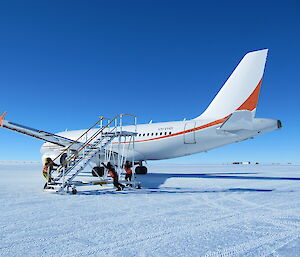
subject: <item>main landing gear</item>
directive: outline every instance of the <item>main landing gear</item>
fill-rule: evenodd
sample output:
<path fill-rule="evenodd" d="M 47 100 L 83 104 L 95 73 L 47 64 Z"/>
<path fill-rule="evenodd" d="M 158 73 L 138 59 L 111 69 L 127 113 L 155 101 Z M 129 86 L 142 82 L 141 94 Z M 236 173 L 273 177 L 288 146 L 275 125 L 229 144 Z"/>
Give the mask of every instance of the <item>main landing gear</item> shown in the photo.
<path fill-rule="evenodd" d="M 139 161 L 139 165 L 135 168 L 135 174 L 141 175 L 139 174 L 145 174 L 143 175 L 147 174 L 147 167 L 146 167 L 142 165 L 142 161 Z"/>

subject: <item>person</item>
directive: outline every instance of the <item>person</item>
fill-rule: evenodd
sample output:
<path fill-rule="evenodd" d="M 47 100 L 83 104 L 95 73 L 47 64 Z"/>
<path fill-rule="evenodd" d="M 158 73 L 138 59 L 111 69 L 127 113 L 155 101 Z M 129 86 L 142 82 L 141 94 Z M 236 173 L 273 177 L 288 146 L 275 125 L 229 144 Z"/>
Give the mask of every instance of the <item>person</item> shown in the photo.
<path fill-rule="evenodd" d="M 114 167 L 113 166 L 109 161 L 106 166 L 103 162 L 101 163 L 108 171 L 108 172 L 112 178 L 113 180 L 113 185 L 118 189 L 115 191 L 120 191 L 124 189 L 125 186 L 123 184 L 119 183 L 118 173 L 116 172 Z"/>
<path fill-rule="evenodd" d="M 60 166 L 56 164 L 55 164 L 52 159 L 48 157 L 48 158 L 45 159 L 45 161 L 42 173 L 46 180 L 47 181 L 45 185 L 44 186 L 44 190 L 48 185 L 48 183 L 51 183 L 53 181 L 51 175 L 52 171 L 53 171 L 55 166 Z"/>
<path fill-rule="evenodd" d="M 126 181 L 130 181 L 131 183 L 132 177 L 132 168 L 131 170 L 132 166 L 131 163 L 128 161 L 127 160 L 124 167 L 125 173 L 126 171 L 125 179 Z M 132 186 L 131 184 L 127 184 L 127 186 Z"/>

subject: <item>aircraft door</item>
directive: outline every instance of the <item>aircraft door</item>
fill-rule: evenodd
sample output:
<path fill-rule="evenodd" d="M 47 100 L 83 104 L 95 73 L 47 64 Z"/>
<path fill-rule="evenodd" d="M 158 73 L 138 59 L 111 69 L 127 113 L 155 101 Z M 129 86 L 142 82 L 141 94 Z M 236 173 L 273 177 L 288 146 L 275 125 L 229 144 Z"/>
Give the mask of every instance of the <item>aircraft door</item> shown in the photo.
<path fill-rule="evenodd" d="M 184 144 L 196 144 L 195 132 L 194 129 L 196 125 L 196 122 L 187 122 L 186 124 L 185 122 L 184 131 L 185 131 L 184 136 Z"/>

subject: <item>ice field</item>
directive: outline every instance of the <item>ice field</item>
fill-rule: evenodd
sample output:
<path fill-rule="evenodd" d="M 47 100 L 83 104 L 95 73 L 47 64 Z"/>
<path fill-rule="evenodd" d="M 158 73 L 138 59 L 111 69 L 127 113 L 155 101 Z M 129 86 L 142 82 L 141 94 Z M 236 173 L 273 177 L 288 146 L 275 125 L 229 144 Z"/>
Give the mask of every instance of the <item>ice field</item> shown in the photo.
<path fill-rule="evenodd" d="M 139 175 L 143 188 L 139 190 L 128 189 L 117 193 L 111 189 L 100 190 L 100 186 L 94 186 L 90 191 L 80 187 L 77 195 L 59 195 L 42 192 L 44 181 L 41 174 L 41 163 L 1 163 L 0 171 L 0 256 L 156 256 L 300 256 L 300 166 L 294 165 L 183 165 L 153 164 L 149 165 L 149 175 Z"/>

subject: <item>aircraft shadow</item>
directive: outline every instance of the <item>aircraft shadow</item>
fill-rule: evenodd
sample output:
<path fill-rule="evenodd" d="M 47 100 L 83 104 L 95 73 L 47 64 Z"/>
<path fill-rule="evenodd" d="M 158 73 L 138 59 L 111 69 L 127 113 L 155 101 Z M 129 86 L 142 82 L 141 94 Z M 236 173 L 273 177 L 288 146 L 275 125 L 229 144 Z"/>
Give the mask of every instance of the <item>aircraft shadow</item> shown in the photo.
<path fill-rule="evenodd" d="M 300 178 L 290 177 L 277 177 L 255 176 L 249 176 L 249 174 L 259 174 L 257 173 L 243 173 L 210 173 L 188 174 L 157 173 L 150 173 L 146 175 L 136 175 L 136 180 L 141 182 L 142 188 L 141 190 L 134 190 L 130 188 L 127 190 L 117 192 L 113 190 L 109 189 L 78 191 L 78 194 L 85 195 L 115 194 L 137 194 L 170 193 L 168 194 L 177 193 L 208 193 L 231 192 L 270 192 L 274 190 L 272 189 L 243 188 L 230 188 L 218 190 L 200 190 L 188 188 L 174 187 L 168 187 L 164 188 L 159 187 L 165 183 L 167 179 L 174 178 L 199 178 L 222 179 L 228 179 L 251 180 L 281 180 L 300 181 Z"/>
<path fill-rule="evenodd" d="M 151 188 L 158 188 L 163 184 L 164 184 L 167 179 L 172 178 L 200 178 L 223 179 L 230 179 L 251 180 L 300 180 L 300 178 L 290 177 L 276 177 L 254 176 L 248 176 L 246 175 L 253 174 L 258 174 L 256 173 L 210 173 L 188 174 L 177 174 L 163 173 L 165 174 L 159 173 L 151 173 L 153 174 L 141 175 L 137 175 L 137 180 L 141 182 L 144 187 Z M 241 174 L 245 174 L 242 177 Z"/>

